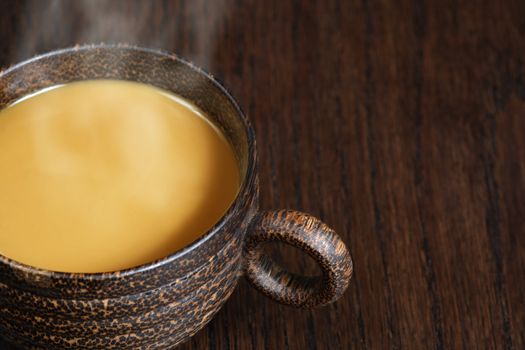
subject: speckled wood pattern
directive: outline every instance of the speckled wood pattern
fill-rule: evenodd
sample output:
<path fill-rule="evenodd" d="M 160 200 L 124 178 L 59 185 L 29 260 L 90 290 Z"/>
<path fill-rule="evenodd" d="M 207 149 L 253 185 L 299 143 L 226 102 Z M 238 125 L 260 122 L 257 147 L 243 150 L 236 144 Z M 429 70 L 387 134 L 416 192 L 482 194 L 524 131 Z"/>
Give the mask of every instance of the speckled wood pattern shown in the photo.
<path fill-rule="evenodd" d="M 288 210 L 261 212 L 253 220 L 244 248 L 246 278 L 261 292 L 281 303 L 301 307 L 313 307 L 325 305 L 339 298 L 346 289 L 350 280 L 353 270 L 352 261 L 345 245 L 336 233 L 325 224 L 316 218 L 304 213 Z M 273 262 L 264 252 L 264 242 L 281 241 L 304 251 L 310 255 L 321 267 L 322 275 L 315 277 L 301 276 L 288 272 Z"/>
<path fill-rule="evenodd" d="M 228 92 L 206 73 L 175 56 L 156 51 L 126 46 L 95 45 L 79 47 L 58 51 L 29 60 L 0 73 L 0 109 L 23 96 L 49 86 L 87 79 L 117 79 L 135 81 L 153 85 L 178 94 L 199 106 L 223 132 L 233 146 L 243 180 L 238 197 L 225 215 L 212 229 L 191 245 L 165 258 L 143 266 L 111 273 L 87 274 L 59 273 L 30 267 L 0 256 L 0 336 L 18 348 L 26 349 L 169 349 L 187 340 L 208 323 L 232 293 L 240 276 L 246 273 L 248 280 L 265 294 L 282 303 L 300 307 L 313 307 L 334 301 L 345 291 L 351 276 L 352 264 L 348 251 L 338 236 L 320 221 L 305 214 L 290 211 L 258 212 L 258 182 L 256 168 L 255 136 L 252 127 Z M 273 240 L 281 241 L 298 247 L 313 257 L 322 268 L 322 276 L 311 278 L 296 276 L 275 265 L 263 252 L 261 243 Z"/>

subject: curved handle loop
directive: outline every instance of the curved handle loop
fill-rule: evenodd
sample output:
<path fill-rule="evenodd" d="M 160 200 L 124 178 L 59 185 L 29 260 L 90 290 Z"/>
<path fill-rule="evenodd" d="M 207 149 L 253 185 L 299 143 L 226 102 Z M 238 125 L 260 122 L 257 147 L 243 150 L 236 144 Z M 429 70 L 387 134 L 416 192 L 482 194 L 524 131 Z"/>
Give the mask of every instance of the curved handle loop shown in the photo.
<path fill-rule="evenodd" d="M 336 300 L 344 293 L 352 276 L 353 268 L 351 257 L 343 241 L 332 229 L 318 219 L 307 214 L 289 210 L 281 210 L 258 213 L 252 221 L 246 239 L 244 249 L 244 270 L 246 278 L 258 290 L 278 302 L 297 307 L 311 308 L 328 304 Z M 264 251 L 262 243 L 276 241 L 285 243 L 300 249 L 311 256 L 321 267 L 322 275 L 314 277 L 300 276 L 287 271 L 272 261 Z"/>

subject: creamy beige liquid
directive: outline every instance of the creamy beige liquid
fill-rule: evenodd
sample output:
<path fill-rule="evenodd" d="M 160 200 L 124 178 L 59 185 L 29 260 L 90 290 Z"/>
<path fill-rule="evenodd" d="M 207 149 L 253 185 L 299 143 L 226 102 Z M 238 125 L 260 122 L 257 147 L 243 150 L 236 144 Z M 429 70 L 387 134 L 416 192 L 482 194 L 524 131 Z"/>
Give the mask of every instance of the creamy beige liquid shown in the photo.
<path fill-rule="evenodd" d="M 222 134 L 192 105 L 182 99 L 150 86 L 128 82 L 110 80 L 78 82 L 44 91 L 21 100 L 0 112 L 0 253 L 19 262 L 50 270 L 69 272 L 108 272 L 135 266 L 167 256 L 194 241 L 218 221 L 234 200 L 239 188 L 239 171 L 231 147 Z"/>

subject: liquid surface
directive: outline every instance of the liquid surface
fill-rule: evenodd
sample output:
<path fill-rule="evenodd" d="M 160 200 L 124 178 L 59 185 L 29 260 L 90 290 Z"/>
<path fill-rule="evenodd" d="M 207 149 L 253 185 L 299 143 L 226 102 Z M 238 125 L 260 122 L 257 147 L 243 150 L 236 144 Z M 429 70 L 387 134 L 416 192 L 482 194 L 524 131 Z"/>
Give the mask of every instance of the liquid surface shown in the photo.
<path fill-rule="evenodd" d="M 167 256 L 194 241 L 216 223 L 228 209 L 238 192 L 239 172 L 232 149 L 222 134 L 194 107 L 183 99 L 146 85 L 120 81 L 87 81 L 68 84 L 24 98 L 0 112 L 0 254 L 20 262 L 48 270 L 68 272 L 107 272 L 133 267 Z"/>

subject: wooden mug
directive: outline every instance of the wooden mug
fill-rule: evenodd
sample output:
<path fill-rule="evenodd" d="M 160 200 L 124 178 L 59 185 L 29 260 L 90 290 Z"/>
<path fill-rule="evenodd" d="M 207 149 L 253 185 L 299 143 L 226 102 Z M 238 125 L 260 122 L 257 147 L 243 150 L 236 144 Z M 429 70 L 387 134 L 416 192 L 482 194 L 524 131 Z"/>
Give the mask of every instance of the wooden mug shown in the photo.
<path fill-rule="evenodd" d="M 277 301 L 292 306 L 309 308 L 327 304 L 339 298 L 347 287 L 352 274 L 352 261 L 345 244 L 328 226 L 308 214 L 287 210 L 260 212 L 258 208 L 258 186 L 255 138 L 251 125 L 229 93 L 208 74 L 175 56 L 152 50 L 125 46 L 98 45 L 78 47 L 57 51 L 28 60 L 0 73 L 0 109 L 28 94 L 50 86 L 88 79 L 120 79 L 150 84 L 177 94 L 195 103 L 222 131 L 232 144 L 242 175 L 242 184 L 237 198 L 219 222 L 195 242 L 165 258 L 137 267 L 116 272 L 85 274 L 52 272 L 25 265 L 0 255 L 0 337 L 18 347 L 32 349 L 166 349 L 186 341 L 208 323 L 232 293 L 240 276 L 244 275 L 257 289 Z M 296 247 L 309 254 L 323 270 L 320 276 L 308 277 L 292 274 L 276 264 L 264 253 L 263 242 L 279 241 Z"/>

